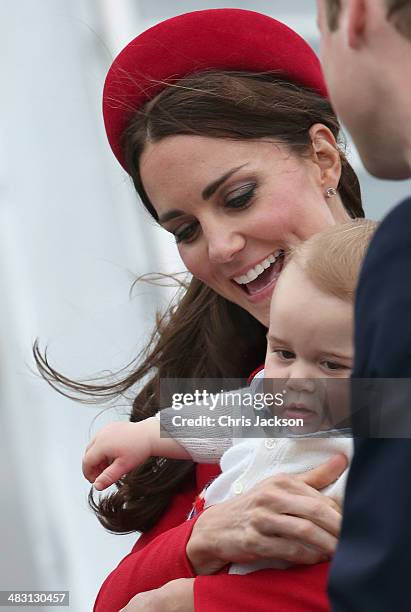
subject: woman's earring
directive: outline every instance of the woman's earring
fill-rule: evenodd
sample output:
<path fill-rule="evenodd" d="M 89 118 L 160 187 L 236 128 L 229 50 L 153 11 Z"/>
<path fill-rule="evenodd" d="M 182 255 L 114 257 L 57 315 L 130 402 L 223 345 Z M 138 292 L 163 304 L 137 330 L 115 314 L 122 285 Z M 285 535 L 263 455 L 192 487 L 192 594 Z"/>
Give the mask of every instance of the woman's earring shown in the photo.
<path fill-rule="evenodd" d="M 325 194 L 326 198 L 330 198 L 336 195 L 337 195 L 337 190 L 335 188 L 331 187 L 330 187 L 326 190 Z"/>

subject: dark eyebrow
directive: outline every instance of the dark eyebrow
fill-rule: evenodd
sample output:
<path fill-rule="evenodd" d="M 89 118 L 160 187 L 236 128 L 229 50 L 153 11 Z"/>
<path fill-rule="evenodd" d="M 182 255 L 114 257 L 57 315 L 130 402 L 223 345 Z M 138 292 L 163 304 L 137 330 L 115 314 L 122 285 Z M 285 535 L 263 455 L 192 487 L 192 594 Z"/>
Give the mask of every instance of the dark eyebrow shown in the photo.
<path fill-rule="evenodd" d="M 233 168 L 217 179 L 205 187 L 201 194 L 203 200 L 208 200 L 222 184 L 226 181 L 235 173 L 247 165 L 248 162 L 240 166 Z M 168 211 L 158 218 L 158 222 L 162 225 L 168 221 L 172 219 L 185 214 L 183 210 L 177 209 L 172 210 Z"/>
<path fill-rule="evenodd" d="M 244 164 L 234 168 L 230 170 L 219 178 L 212 182 L 203 190 L 201 195 L 204 200 L 208 200 L 223 183 L 227 180 L 235 173 L 248 164 Z"/>

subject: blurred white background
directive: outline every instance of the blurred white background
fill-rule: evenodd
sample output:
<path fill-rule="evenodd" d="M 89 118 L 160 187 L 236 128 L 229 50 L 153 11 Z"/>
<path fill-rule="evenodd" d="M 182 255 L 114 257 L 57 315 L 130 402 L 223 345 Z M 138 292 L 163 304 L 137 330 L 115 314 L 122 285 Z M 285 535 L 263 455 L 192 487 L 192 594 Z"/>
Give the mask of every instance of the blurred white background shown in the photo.
<path fill-rule="evenodd" d="M 1 59 L 0 170 L 0 366 L 0 426 L 1 530 L 0 589 L 70 589 L 72 611 L 91 610 L 98 589 L 106 575 L 130 549 L 137 536 L 116 536 L 105 532 L 87 506 L 88 484 L 83 480 L 80 468 L 82 453 L 92 431 L 130 409 L 124 405 L 100 417 L 90 430 L 93 418 L 101 410 L 69 401 L 57 394 L 32 373 L 31 345 L 36 337 L 48 347 L 51 364 L 69 376 L 77 379 L 121 368 L 136 355 L 152 327 L 155 310 L 168 302 L 168 290 L 139 286 L 130 300 L 129 289 L 135 276 L 146 272 L 183 270 L 171 237 L 157 228 L 138 203 L 129 180 L 112 155 L 105 138 L 100 108 L 103 79 L 113 57 L 129 40 L 154 23 L 172 15 L 198 9 L 228 6 L 264 11 L 292 26 L 318 51 L 314 1 L 297 0 L 217 2 L 156 0 L 2 0 L 0 8 Z M 353 147 L 350 155 L 361 181 L 368 217 L 379 218 L 395 201 L 411 191 L 411 182 L 391 183 L 373 180 L 364 173 Z"/>

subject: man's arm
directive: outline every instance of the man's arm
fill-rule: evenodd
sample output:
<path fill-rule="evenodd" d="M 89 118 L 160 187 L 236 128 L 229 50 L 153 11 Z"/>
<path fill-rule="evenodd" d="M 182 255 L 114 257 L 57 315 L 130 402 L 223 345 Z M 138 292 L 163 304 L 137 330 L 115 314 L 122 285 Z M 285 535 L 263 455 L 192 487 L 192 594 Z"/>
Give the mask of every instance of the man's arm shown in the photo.
<path fill-rule="evenodd" d="M 363 438 L 355 438 L 355 453 L 348 479 L 343 516 L 343 523 L 340 541 L 330 575 L 329 591 L 333 612 L 361 612 L 365 610 L 405 612 L 411 610 L 411 592 L 409 581 L 411 562 L 411 533 L 409 526 L 411 511 L 411 491 L 406 479 L 411 463 L 411 439 Z M 411 378 L 411 199 L 394 209 L 382 223 L 372 242 L 365 260 L 358 287 L 356 307 L 355 356 L 354 378 Z M 361 424 L 387 421 L 391 409 L 396 411 L 396 420 L 400 417 L 398 398 L 395 394 L 385 397 L 380 409 L 382 413 L 376 415 L 372 405 L 353 406 L 353 410 L 367 411 L 361 417 Z M 364 434 L 363 430 L 356 430 L 357 418 L 353 416 L 354 435 Z M 409 412 L 411 405 L 411 396 L 402 409 Z"/>

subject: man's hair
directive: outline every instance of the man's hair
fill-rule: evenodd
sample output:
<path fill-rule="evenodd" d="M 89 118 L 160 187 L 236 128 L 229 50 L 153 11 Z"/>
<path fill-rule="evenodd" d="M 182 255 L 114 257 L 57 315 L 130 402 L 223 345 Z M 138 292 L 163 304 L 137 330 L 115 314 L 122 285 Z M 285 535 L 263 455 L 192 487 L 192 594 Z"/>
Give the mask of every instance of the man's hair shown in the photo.
<path fill-rule="evenodd" d="M 383 0 L 386 6 L 386 17 L 403 36 L 411 40 L 411 0 Z M 339 16 L 341 7 L 341 0 L 326 0 L 326 14 L 328 26 L 331 31 L 335 31 L 338 27 Z"/>
<path fill-rule="evenodd" d="M 334 225 L 304 241 L 290 251 L 287 265 L 292 262 L 302 269 L 312 283 L 325 294 L 334 296 L 347 302 L 353 302 L 359 275 L 364 257 L 372 237 L 378 224 L 368 219 L 358 219 L 346 223 Z"/>

